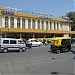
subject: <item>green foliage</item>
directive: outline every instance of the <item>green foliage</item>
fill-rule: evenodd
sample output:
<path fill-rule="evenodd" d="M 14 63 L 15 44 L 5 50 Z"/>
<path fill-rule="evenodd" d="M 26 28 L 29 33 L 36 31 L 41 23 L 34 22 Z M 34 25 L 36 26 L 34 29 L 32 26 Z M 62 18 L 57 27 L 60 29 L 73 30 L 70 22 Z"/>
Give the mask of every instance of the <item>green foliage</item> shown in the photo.
<path fill-rule="evenodd" d="M 66 14 L 67 18 L 68 16 L 71 21 L 72 21 L 71 26 L 71 30 L 74 31 L 75 31 L 75 12 L 69 12 Z"/>

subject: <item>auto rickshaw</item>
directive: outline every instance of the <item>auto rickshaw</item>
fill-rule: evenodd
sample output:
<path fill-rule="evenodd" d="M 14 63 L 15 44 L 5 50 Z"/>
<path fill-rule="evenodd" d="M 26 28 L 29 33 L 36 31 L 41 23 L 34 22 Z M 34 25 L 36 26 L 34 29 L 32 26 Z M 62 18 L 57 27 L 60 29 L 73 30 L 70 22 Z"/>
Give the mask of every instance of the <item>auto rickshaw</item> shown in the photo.
<path fill-rule="evenodd" d="M 51 41 L 50 48 L 52 52 L 55 52 L 59 54 L 59 53 L 63 52 L 67 51 L 66 52 L 70 51 L 71 47 L 71 38 L 69 37 L 55 37 L 51 39 Z"/>
<path fill-rule="evenodd" d="M 38 38 L 38 40 L 44 44 L 45 44 L 46 40 L 45 38 Z"/>

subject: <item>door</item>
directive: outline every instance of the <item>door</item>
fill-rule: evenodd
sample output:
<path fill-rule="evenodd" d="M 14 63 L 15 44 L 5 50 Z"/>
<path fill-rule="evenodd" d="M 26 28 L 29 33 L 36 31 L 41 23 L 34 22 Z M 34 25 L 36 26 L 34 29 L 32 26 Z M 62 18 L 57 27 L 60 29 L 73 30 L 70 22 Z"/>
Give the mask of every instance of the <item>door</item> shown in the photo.
<path fill-rule="evenodd" d="M 19 48 L 17 42 L 17 40 L 10 40 L 9 49 L 10 50 L 18 50 Z"/>

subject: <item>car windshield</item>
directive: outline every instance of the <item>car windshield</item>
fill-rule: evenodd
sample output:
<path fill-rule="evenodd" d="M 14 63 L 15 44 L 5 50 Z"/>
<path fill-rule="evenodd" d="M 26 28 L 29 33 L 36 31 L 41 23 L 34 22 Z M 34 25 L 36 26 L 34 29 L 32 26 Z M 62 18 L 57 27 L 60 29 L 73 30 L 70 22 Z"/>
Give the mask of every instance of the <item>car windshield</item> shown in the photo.
<path fill-rule="evenodd" d="M 38 40 L 33 40 L 36 42 L 38 42 Z"/>
<path fill-rule="evenodd" d="M 18 44 L 24 44 L 24 42 L 22 40 L 18 40 Z"/>
<path fill-rule="evenodd" d="M 31 40 L 31 42 L 38 42 L 38 40 Z"/>

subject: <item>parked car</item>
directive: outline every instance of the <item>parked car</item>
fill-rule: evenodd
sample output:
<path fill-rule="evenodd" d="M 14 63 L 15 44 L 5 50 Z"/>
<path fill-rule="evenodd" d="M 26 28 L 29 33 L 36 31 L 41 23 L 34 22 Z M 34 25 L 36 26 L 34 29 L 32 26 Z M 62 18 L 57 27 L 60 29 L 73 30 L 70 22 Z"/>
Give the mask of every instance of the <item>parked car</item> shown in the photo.
<path fill-rule="evenodd" d="M 11 38 L 0 38 L 0 51 L 5 52 L 5 53 L 9 51 L 10 50 L 19 50 L 21 52 L 26 50 L 26 46 L 24 42 L 22 40 Z"/>
<path fill-rule="evenodd" d="M 42 46 L 43 45 L 42 42 L 41 42 L 36 39 L 31 39 L 27 40 L 33 45 L 31 46 Z"/>

